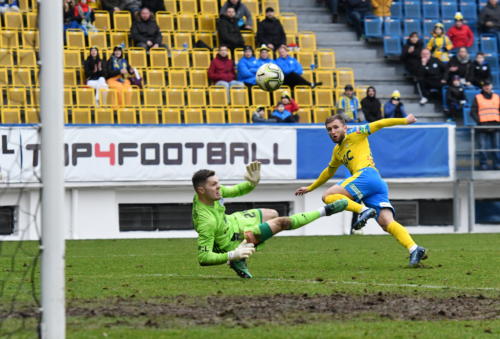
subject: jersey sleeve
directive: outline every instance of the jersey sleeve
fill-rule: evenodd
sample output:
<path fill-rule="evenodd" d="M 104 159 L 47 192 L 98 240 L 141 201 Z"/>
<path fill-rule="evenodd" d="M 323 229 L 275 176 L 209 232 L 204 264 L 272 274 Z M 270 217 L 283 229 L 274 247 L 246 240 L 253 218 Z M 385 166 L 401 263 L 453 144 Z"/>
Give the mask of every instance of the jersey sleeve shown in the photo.
<path fill-rule="evenodd" d="M 399 125 L 404 125 L 408 124 L 406 118 L 390 118 L 386 119 L 382 119 L 371 123 L 365 126 L 368 126 L 368 134 L 374 133 L 379 130 L 385 127 L 387 127 Z"/>
<path fill-rule="evenodd" d="M 198 224 L 197 230 L 198 234 L 197 244 L 198 248 L 198 261 L 201 266 L 217 265 L 226 263 L 228 259 L 228 253 L 216 253 L 213 251 L 214 243 L 214 236 L 213 227 L 211 223 L 212 219 L 208 219 L 208 220 Z"/>
<path fill-rule="evenodd" d="M 255 187 L 253 184 L 247 181 L 243 182 L 233 186 L 221 186 L 221 191 L 222 197 L 236 197 L 245 195 L 251 192 Z"/>

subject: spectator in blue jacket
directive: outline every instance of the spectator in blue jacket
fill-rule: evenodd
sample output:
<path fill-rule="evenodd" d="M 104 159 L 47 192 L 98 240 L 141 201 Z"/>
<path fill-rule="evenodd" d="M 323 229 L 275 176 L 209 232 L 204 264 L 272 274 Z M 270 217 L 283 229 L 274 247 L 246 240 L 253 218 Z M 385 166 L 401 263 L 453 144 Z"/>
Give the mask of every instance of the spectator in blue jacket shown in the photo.
<path fill-rule="evenodd" d="M 266 46 L 262 46 L 260 49 L 259 55 L 259 59 L 257 59 L 257 68 L 258 68 L 264 64 L 271 63 L 275 63 L 275 61 L 271 58 L 269 52 L 270 54 L 271 49 Z"/>
<path fill-rule="evenodd" d="M 250 87 L 256 84 L 256 75 L 258 68 L 258 61 L 253 54 L 253 50 L 251 46 L 244 46 L 244 56 L 239 61 L 237 67 L 237 77 L 238 81 L 242 81 L 246 85 Z"/>
<path fill-rule="evenodd" d="M 404 104 L 401 102 L 400 93 L 398 90 L 394 90 L 392 94 L 390 99 L 384 106 L 384 117 L 387 118 L 403 118 L 407 117 L 407 113 L 405 111 Z"/>
<path fill-rule="evenodd" d="M 293 114 L 285 109 L 285 105 L 281 102 L 280 101 L 275 109 L 272 114 L 272 117 L 276 119 L 278 123 L 292 123 L 297 122 L 295 121 Z"/>
<path fill-rule="evenodd" d="M 281 45 L 278 50 L 279 56 L 275 61 L 275 62 L 282 70 L 285 76 L 284 79 L 284 85 L 288 85 L 292 89 L 298 85 L 316 87 L 322 84 L 320 83 L 315 84 L 308 81 L 302 77 L 303 71 L 302 65 L 298 61 L 298 60 L 288 55 L 288 47 L 285 45 Z"/>

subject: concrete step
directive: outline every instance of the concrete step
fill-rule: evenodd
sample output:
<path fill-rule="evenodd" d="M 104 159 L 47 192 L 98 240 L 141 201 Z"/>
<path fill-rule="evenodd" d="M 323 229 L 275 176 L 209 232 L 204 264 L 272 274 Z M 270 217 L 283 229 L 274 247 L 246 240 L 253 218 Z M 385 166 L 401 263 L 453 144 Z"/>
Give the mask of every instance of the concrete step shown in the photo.
<path fill-rule="evenodd" d="M 302 31 L 313 31 L 319 34 L 324 32 L 326 33 L 339 32 L 352 31 L 349 29 L 345 27 L 347 26 L 343 25 L 339 25 L 327 23 L 321 23 L 314 21 L 316 22 L 310 23 L 301 23 L 299 20 L 299 30 Z"/>
<path fill-rule="evenodd" d="M 322 13 L 306 12 L 307 13 L 303 13 L 297 14 L 297 16 L 299 27 L 302 25 L 307 24 L 315 24 L 313 23 L 322 24 L 333 24 L 331 20 L 331 16 L 330 14 L 326 12 Z"/>
<path fill-rule="evenodd" d="M 352 41 L 356 41 L 357 39 L 356 33 L 352 31 L 346 30 L 342 31 L 324 31 L 316 32 L 316 40 L 317 44 L 332 44 L 336 42 Z"/>
<path fill-rule="evenodd" d="M 341 61 L 350 62 L 348 61 L 354 62 L 377 59 L 381 60 L 381 54 L 383 58 L 383 51 L 375 49 L 351 48 L 334 48 L 335 50 L 336 60 Z"/>

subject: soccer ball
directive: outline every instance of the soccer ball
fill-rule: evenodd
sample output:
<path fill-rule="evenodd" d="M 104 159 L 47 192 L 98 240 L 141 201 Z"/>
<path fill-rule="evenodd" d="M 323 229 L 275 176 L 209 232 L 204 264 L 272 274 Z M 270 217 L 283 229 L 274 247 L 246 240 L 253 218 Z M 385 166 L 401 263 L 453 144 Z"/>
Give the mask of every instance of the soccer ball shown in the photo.
<path fill-rule="evenodd" d="M 263 65 L 257 70 L 256 77 L 256 82 L 260 88 L 266 91 L 274 91 L 278 89 L 282 85 L 284 80 L 284 76 L 283 72 L 280 67 L 272 63 L 268 63 Z"/>

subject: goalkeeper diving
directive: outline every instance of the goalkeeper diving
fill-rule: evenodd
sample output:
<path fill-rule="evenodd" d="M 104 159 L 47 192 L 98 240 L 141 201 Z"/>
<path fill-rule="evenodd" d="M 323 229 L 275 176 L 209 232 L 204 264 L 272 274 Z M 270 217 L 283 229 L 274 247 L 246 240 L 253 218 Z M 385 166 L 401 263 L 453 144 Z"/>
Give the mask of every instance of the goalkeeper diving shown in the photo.
<path fill-rule="evenodd" d="M 261 163 L 252 161 L 246 168 L 245 181 L 233 186 L 227 186 L 221 185 L 214 171 L 206 169 L 199 170 L 191 177 L 195 193 L 193 201 L 192 218 L 194 227 L 198 234 L 198 261 L 201 266 L 228 264 L 241 278 L 253 278 L 247 267 L 246 260 L 255 253 L 255 247 L 283 230 L 294 230 L 306 225 L 323 216 L 328 216 L 345 210 L 348 203 L 347 199 L 339 199 L 316 210 L 285 217 L 279 217 L 277 211 L 272 209 L 252 209 L 229 214 L 225 214 L 224 199 L 246 195 L 256 187 L 260 180 Z"/>

